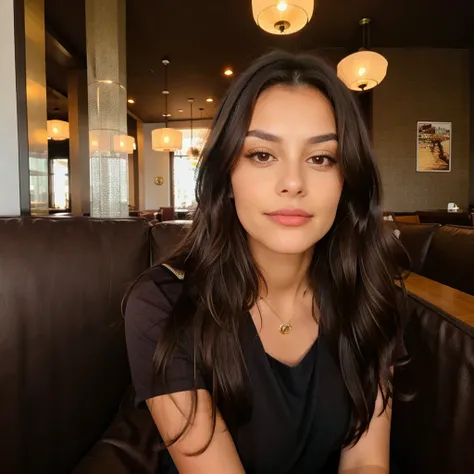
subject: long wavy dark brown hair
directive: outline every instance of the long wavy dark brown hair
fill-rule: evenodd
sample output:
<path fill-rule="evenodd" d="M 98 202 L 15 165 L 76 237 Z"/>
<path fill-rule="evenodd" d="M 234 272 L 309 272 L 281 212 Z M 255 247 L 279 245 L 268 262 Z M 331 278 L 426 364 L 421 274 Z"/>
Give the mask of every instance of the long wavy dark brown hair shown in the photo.
<path fill-rule="evenodd" d="M 179 248 L 167 261 L 186 271 L 183 295 L 176 306 L 158 345 L 155 357 L 157 376 L 166 377 L 167 367 L 181 337 L 190 330 L 194 338 L 194 362 L 209 382 L 213 403 L 214 429 L 217 406 L 228 424 L 242 419 L 250 410 L 246 369 L 239 336 L 239 328 L 245 314 L 259 299 L 259 282 L 262 277 L 249 249 L 246 232 L 239 221 L 231 195 L 231 173 L 241 151 L 257 99 L 264 90 L 276 85 L 303 87 L 314 87 L 326 96 L 334 108 L 339 146 L 339 162 L 344 181 L 343 190 L 334 224 L 325 237 L 315 244 L 314 254 L 309 270 L 309 280 L 316 296 L 314 302 L 320 309 L 320 332 L 328 342 L 338 363 L 350 398 L 351 419 L 344 445 L 355 444 L 368 428 L 373 414 L 379 389 L 382 393 L 384 410 L 393 394 L 391 369 L 394 352 L 401 339 L 402 317 L 396 280 L 402 280 L 398 264 L 397 239 L 385 228 L 382 213 L 380 179 L 367 131 L 353 95 L 337 77 L 333 68 L 320 59 L 309 55 L 294 55 L 283 52 L 273 52 L 262 57 L 237 79 L 224 97 L 215 117 L 199 163 L 196 191 L 197 206 L 190 229 Z M 182 436 L 192 422 L 196 410 L 197 396 L 194 390 L 193 409 L 187 425 L 177 439 Z"/>

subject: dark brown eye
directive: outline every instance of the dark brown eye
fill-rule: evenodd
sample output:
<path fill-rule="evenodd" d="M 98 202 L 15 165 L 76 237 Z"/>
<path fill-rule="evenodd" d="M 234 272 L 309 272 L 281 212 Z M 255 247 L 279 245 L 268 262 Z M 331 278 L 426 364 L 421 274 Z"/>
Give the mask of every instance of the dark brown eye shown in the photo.
<path fill-rule="evenodd" d="M 253 161 L 258 164 L 265 164 L 274 161 L 274 156 L 269 153 L 262 151 L 252 151 L 248 153 L 245 156 Z"/>
<path fill-rule="evenodd" d="M 315 155 L 317 156 L 310 157 L 307 161 L 311 163 L 312 164 L 323 167 L 332 165 L 336 162 L 335 161 L 332 157 L 325 155 Z"/>
<path fill-rule="evenodd" d="M 256 160 L 262 162 L 266 162 L 270 161 L 272 157 L 269 153 L 259 152 L 254 155 L 254 156 Z"/>
<path fill-rule="evenodd" d="M 326 158 L 322 156 L 314 156 L 316 157 L 312 157 L 311 159 L 314 164 L 322 165 L 326 162 L 325 161 Z"/>

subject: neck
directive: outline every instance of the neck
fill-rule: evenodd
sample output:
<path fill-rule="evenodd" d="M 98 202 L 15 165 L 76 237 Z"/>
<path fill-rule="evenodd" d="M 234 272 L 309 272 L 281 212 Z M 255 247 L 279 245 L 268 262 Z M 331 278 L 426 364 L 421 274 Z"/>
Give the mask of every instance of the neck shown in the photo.
<path fill-rule="evenodd" d="M 281 254 L 274 252 L 249 238 L 249 246 L 257 266 L 261 272 L 264 280 L 260 286 L 260 295 L 271 300 L 280 300 L 290 298 L 292 301 L 296 295 L 301 294 L 308 286 L 308 271 L 313 254 L 313 248 L 301 254 Z"/>

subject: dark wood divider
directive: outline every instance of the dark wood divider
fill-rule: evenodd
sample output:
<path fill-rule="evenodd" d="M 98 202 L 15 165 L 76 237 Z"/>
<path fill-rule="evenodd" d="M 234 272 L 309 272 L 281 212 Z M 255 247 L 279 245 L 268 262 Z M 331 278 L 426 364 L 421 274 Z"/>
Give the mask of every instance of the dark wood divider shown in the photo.
<path fill-rule="evenodd" d="M 474 328 L 474 296 L 470 295 L 447 286 L 414 273 L 411 273 L 405 281 L 407 291 L 415 295 L 431 304 L 440 308 L 452 316 L 457 318 Z"/>

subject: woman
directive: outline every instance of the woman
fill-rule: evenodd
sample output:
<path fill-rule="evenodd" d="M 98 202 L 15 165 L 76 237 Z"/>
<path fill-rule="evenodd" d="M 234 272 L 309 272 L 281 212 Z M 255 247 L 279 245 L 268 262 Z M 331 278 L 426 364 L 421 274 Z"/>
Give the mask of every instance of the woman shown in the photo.
<path fill-rule="evenodd" d="M 179 250 L 163 265 L 156 266 L 142 276 L 131 291 L 126 308 L 126 334 L 137 404 L 146 403 L 169 452 L 159 473 L 202 474 L 274 474 L 329 472 L 332 459 L 340 456 L 339 473 L 382 474 L 389 471 L 390 400 L 392 396 L 392 368 L 401 334 L 401 311 L 397 303 L 397 268 L 393 255 L 394 239 L 383 227 L 380 182 L 364 123 L 352 96 L 330 67 L 314 57 L 276 52 L 260 58 L 232 85 L 218 110 L 200 163 L 196 190 L 198 204 L 190 230 Z"/>

